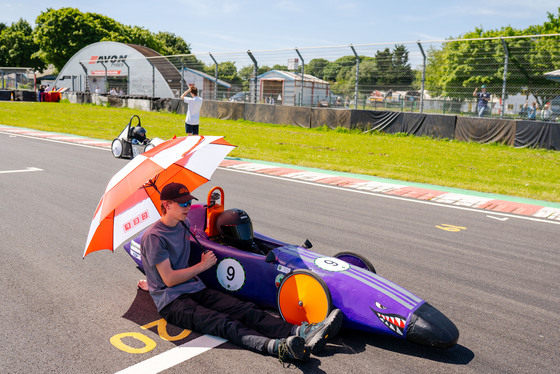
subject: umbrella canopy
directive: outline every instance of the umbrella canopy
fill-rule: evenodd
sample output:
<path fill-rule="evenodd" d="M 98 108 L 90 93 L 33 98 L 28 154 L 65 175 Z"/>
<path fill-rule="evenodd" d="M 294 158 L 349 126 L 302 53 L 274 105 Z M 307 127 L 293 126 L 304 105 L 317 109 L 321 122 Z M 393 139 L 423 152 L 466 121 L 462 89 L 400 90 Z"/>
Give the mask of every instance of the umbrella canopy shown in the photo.
<path fill-rule="evenodd" d="M 172 181 L 184 184 L 191 192 L 201 185 L 209 181 L 214 171 L 234 147 L 221 137 L 213 136 L 190 136 L 171 139 L 134 158 L 111 178 L 95 212 L 90 228 L 83 256 L 95 251 L 106 249 L 113 251 L 130 238 L 146 228 L 161 217 L 159 193 L 164 185 Z"/>

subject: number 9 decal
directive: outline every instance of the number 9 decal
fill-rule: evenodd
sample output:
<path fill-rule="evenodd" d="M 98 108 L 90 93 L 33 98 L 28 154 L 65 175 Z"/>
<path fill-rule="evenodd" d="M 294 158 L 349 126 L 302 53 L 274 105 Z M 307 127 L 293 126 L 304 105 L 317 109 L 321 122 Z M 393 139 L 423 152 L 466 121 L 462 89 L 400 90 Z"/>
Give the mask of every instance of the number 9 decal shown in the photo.
<path fill-rule="evenodd" d="M 236 259 L 230 258 L 225 258 L 218 264 L 217 269 L 217 278 L 221 286 L 227 290 L 232 291 L 236 291 L 242 288 L 244 284 L 245 280 L 245 272 L 241 264 Z"/>
<path fill-rule="evenodd" d="M 324 257 L 315 259 L 315 265 L 322 269 L 329 271 L 336 272 L 344 271 L 349 269 L 350 265 L 344 261 L 333 257 Z"/>

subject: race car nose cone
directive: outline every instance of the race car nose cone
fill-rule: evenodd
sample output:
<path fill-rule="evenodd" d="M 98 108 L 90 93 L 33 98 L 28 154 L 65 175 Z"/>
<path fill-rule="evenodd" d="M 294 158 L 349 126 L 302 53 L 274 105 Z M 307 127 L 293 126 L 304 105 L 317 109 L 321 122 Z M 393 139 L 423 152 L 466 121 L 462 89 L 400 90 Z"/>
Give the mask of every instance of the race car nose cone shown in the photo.
<path fill-rule="evenodd" d="M 457 343 L 459 336 L 459 332 L 455 324 L 442 313 L 428 303 L 425 303 L 413 313 L 409 321 L 406 338 L 407 340 L 418 344 L 441 348 L 449 348 Z"/>

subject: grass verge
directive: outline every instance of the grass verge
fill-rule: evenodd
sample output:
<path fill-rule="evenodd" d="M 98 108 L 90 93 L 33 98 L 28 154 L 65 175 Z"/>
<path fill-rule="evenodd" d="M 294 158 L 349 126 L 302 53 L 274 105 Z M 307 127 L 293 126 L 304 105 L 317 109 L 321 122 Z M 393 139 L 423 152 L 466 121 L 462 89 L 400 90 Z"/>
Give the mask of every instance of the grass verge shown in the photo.
<path fill-rule="evenodd" d="M 204 135 L 224 135 L 229 142 L 238 146 L 229 156 L 369 175 L 405 181 L 430 184 L 556 202 L 560 202 L 560 152 L 540 149 L 520 149 L 498 144 L 483 144 L 410 136 L 402 134 L 364 133 L 340 128 L 333 130 L 326 128 L 306 129 L 294 126 L 276 125 L 251 122 L 201 118 L 200 132 Z M 65 102 L 56 103 L 0 102 L 0 124 L 73 134 L 94 138 L 111 140 L 116 137 L 134 114 L 139 115 L 149 138 L 158 137 L 165 139 L 184 135 L 184 115 L 161 112 L 146 112 L 124 108 L 110 108 L 92 105 L 78 105 Z"/>

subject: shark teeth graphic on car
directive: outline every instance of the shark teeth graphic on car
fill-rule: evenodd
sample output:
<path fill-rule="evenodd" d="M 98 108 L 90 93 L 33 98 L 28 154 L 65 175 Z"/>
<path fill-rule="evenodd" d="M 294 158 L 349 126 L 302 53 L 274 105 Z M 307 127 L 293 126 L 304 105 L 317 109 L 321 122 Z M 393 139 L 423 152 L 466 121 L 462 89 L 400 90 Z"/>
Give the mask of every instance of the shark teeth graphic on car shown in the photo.
<path fill-rule="evenodd" d="M 392 331 L 400 336 L 403 336 L 403 332 L 406 324 L 406 319 L 400 315 L 392 314 L 385 314 L 375 311 L 372 308 L 372 311 L 379 319 L 382 322 Z"/>

